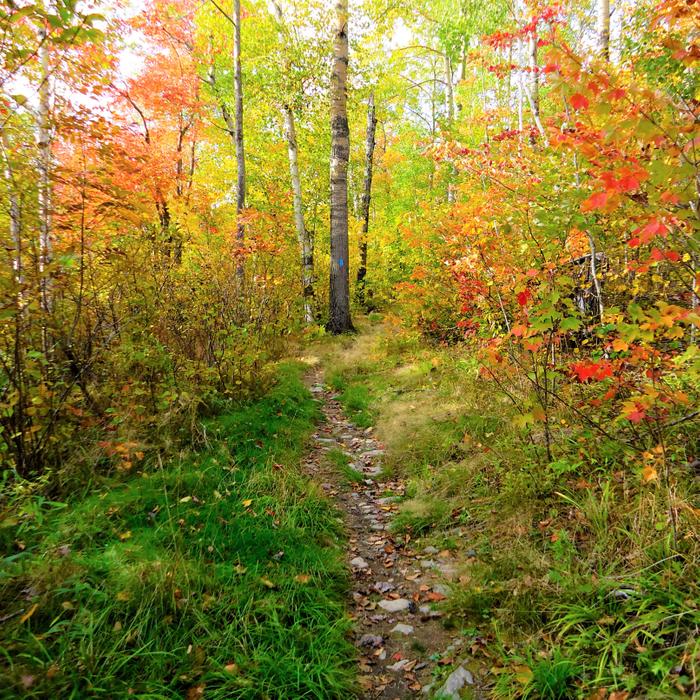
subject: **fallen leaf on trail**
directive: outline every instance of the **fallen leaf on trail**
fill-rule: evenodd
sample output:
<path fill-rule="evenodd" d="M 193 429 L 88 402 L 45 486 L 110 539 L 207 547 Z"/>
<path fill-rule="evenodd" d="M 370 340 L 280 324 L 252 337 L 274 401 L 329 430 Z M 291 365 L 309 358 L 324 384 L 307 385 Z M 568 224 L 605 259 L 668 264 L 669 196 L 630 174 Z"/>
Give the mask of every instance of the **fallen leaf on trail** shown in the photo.
<path fill-rule="evenodd" d="M 269 579 L 261 576 L 260 581 L 266 588 L 272 589 L 276 588 L 276 584 Z"/>
<path fill-rule="evenodd" d="M 253 499 L 245 499 L 242 501 L 242 505 L 246 508 L 249 508 L 252 504 L 253 503 Z"/>
<path fill-rule="evenodd" d="M 125 531 L 127 532 L 120 533 L 118 536 L 121 541 L 125 541 L 131 538 L 133 536 L 132 535 L 131 531 Z"/>
<path fill-rule="evenodd" d="M 239 669 L 238 665 L 235 663 L 229 663 L 224 666 L 224 668 L 227 672 L 231 674 L 235 674 L 238 673 Z"/>
<path fill-rule="evenodd" d="M 187 700 L 197 700 L 204 697 L 205 684 L 201 684 L 196 686 L 191 687 L 188 691 L 186 697 Z"/>
<path fill-rule="evenodd" d="M 242 564 L 237 564 L 234 568 L 234 569 L 237 574 L 243 574 L 247 571 L 247 567 L 240 565 Z"/>
<path fill-rule="evenodd" d="M 295 577 L 295 581 L 302 584 L 307 584 L 311 580 L 311 576 L 308 574 L 300 574 L 296 576 Z"/>
<path fill-rule="evenodd" d="M 180 499 L 180 503 L 186 503 L 191 501 L 192 499 L 192 497 L 190 496 L 186 496 Z"/>
<path fill-rule="evenodd" d="M 533 674 L 532 670 L 526 665 L 517 665 L 512 668 L 515 674 L 516 680 L 523 685 L 526 685 L 532 680 Z"/>
<path fill-rule="evenodd" d="M 125 602 L 130 600 L 131 596 L 130 592 L 128 591 L 121 591 L 116 594 L 116 599 L 121 602 Z"/>
<path fill-rule="evenodd" d="M 647 466 L 643 468 L 642 473 L 643 481 L 647 483 L 658 480 L 658 472 L 653 466 Z"/>
<path fill-rule="evenodd" d="M 34 604 L 28 611 L 21 616 L 19 620 L 19 624 L 22 624 L 32 617 L 38 608 L 38 604 Z"/>
<path fill-rule="evenodd" d="M 432 591 L 426 594 L 424 599 L 434 602 L 438 602 L 446 599 L 447 596 L 441 593 Z"/>
<path fill-rule="evenodd" d="M 630 691 L 615 691 L 610 694 L 608 700 L 627 700 L 630 695 Z"/>
<path fill-rule="evenodd" d="M 616 621 L 614 617 L 610 616 L 606 616 L 602 617 L 596 621 L 598 625 L 603 626 L 608 626 L 614 624 Z"/>

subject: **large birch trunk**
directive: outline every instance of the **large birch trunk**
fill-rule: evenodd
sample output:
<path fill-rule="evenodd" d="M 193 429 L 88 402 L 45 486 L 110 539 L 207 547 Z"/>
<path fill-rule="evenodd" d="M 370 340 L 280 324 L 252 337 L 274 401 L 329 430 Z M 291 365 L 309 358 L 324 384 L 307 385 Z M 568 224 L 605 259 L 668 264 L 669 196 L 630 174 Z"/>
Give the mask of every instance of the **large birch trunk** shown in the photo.
<path fill-rule="evenodd" d="M 367 304 L 367 295 L 365 285 L 367 270 L 367 258 L 369 225 L 373 171 L 373 156 L 374 152 L 377 120 L 373 94 L 371 94 L 368 103 L 367 127 L 366 136 L 364 182 L 362 200 L 362 230 L 360 242 L 360 261 L 357 276 L 357 300 L 363 306 Z"/>
<path fill-rule="evenodd" d="M 241 60 L 241 17 L 240 0 L 234 0 L 234 45 L 233 50 L 234 72 L 235 110 L 235 149 L 237 165 L 237 185 L 236 198 L 237 232 L 236 236 L 239 252 L 243 245 L 245 234 L 245 227 L 242 219 L 246 196 L 246 180 L 243 123 L 243 94 Z M 242 258 L 237 267 L 239 277 L 243 276 L 243 265 Z"/>
<path fill-rule="evenodd" d="M 305 225 L 302 192 L 298 163 L 298 151 L 293 109 L 289 106 L 285 106 L 284 109 L 287 137 L 290 174 L 293 196 L 294 217 L 301 254 L 304 307 L 304 315 L 306 323 L 312 323 L 314 319 L 313 308 L 314 286 L 313 242 Z"/>
<path fill-rule="evenodd" d="M 348 260 L 349 254 L 348 231 L 348 189 L 347 176 L 349 156 L 349 131 L 347 115 L 348 26 L 348 0 L 337 0 L 336 7 L 337 24 L 334 46 L 334 60 L 331 81 L 331 108 L 330 207 L 330 302 L 328 330 L 335 334 L 353 330 L 350 313 Z"/>

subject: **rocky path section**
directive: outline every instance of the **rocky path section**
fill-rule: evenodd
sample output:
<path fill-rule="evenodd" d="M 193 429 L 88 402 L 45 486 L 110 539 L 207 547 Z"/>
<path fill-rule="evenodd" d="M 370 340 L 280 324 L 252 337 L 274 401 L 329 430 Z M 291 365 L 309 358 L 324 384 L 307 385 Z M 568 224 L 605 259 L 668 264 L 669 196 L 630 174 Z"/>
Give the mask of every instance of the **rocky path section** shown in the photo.
<path fill-rule="evenodd" d="M 481 697 L 461 648 L 462 638 L 449 633 L 441 623 L 439 605 L 449 594 L 449 581 L 457 575 L 457 565 L 450 552 L 431 547 L 420 550 L 415 548 L 410 536 L 391 534 L 390 523 L 405 488 L 403 482 L 384 479 L 382 475 L 383 446 L 374 438 L 371 428 L 364 430 L 347 420 L 334 394 L 323 385 L 321 370 L 316 369 L 309 378 L 311 390 L 321 402 L 326 421 L 314 436 L 316 444 L 305 462 L 306 470 L 338 504 L 344 512 L 349 535 L 348 565 L 353 577 L 351 609 L 355 622 L 355 642 L 360 651 L 360 682 L 366 699 L 393 699 L 419 697 L 452 699 Z M 324 455 L 332 449 L 343 450 L 357 476 L 350 484 Z M 435 673 L 443 666 L 450 666 L 451 674 Z"/>

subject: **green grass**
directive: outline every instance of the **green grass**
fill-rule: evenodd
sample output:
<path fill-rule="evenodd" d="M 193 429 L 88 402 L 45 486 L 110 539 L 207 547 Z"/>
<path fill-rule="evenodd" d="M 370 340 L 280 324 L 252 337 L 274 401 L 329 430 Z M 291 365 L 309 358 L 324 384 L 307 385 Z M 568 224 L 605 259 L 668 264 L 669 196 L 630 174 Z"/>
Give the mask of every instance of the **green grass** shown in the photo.
<path fill-rule="evenodd" d="M 364 478 L 363 473 L 354 468 L 350 464 L 350 458 L 344 451 L 338 448 L 332 448 L 325 454 L 325 458 L 330 465 L 339 473 L 347 484 L 353 484 L 362 482 Z"/>
<path fill-rule="evenodd" d="M 342 373 L 335 373 L 329 381 L 330 386 L 339 393 L 338 399 L 343 406 L 349 418 L 359 427 L 366 428 L 374 423 L 375 414 L 372 408 L 373 399 L 371 390 L 366 384 L 355 381 L 348 381 Z"/>
<path fill-rule="evenodd" d="M 555 649 L 550 658 L 540 659 L 536 661 L 530 660 L 530 665 L 532 669 L 532 677 L 526 688 L 523 696 L 524 700 L 565 700 L 574 694 L 574 682 L 580 677 L 581 671 L 574 663 L 562 655 L 560 651 Z"/>
<path fill-rule="evenodd" d="M 3 557 L 0 573 L 0 617 L 9 615 L 0 630 L 0 697 L 120 698 L 213 698 L 333 698 L 352 695 L 354 652 L 346 637 L 350 625 L 343 604 L 347 582 L 342 560 L 340 519 L 328 501 L 296 470 L 307 439 L 320 415 L 317 406 L 300 379 L 302 368 L 294 363 L 281 366 L 277 385 L 262 399 L 207 421 L 208 448 L 134 474 L 104 481 L 92 494 L 64 505 L 34 500 L 25 504 L 19 519 L 6 520 L 0 530 Z"/>

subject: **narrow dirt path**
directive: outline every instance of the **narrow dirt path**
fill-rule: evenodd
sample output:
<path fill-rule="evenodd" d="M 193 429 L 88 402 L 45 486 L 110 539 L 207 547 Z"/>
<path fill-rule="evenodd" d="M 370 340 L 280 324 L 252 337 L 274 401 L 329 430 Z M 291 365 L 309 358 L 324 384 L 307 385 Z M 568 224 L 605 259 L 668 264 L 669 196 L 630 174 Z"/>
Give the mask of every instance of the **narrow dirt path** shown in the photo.
<path fill-rule="evenodd" d="M 310 389 L 321 402 L 325 420 L 314 436 L 316 443 L 305 461 L 306 470 L 338 504 L 344 513 L 349 535 L 348 564 L 353 577 L 351 612 L 355 620 L 355 642 L 360 651 L 359 677 L 365 698 L 374 700 L 437 696 L 441 698 L 480 697 L 461 646 L 462 638 L 448 632 L 439 620 L 442 614 L 435 606 L 449 594 L 448 581 L 458 573 L 450 552 L 429 547 L 416 552 L 409 535 L 393 535 L 389 526 L 397 508 L 396 502 L 404 493 L 405 485 L 400 481 L 385 480 L 382 476 L 383 447 L 373 436 L 372 428 L 361 429 L 348 420 L 334 394 L 324 386 L 322 369 L 316 368 L 308 377 Z M 332 449 L 342 450 L 348 457 L 350 466 L 360 474 L 350 482 L 324 456 Z M 454 668 L 446 680 L 435 683 L 433 673 L 440 663 Z"/>

